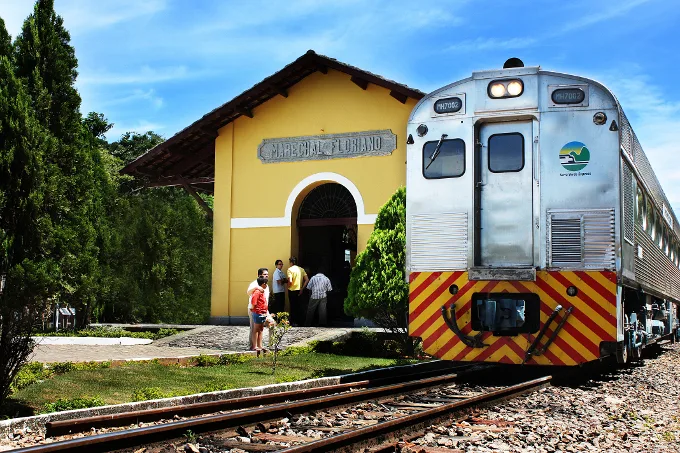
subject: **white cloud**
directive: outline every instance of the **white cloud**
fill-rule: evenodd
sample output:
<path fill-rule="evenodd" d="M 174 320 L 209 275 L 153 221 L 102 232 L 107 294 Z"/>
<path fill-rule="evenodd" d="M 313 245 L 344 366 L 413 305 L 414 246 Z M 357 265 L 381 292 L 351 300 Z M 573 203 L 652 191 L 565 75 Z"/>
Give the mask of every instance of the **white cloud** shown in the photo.
<path fill-rule="evenodd" d="M 129 132 L 144 133 L 148 131 L 152 131 L 158 133 L 167 127 L 159 123 L 155 123 L 143 120 L 136 121 L 138 122 L 127 124 L 116 124 L 107 132 L 106 137 L 108 141 L 117 141 L 124 133 Z"/>
<path fill-rule="evenodd" d="M 97 30 L 140 17 L 154 14 L 166 9 L 166 0 L 100 0 L 96 1 L 74 0 L 57 0 L 55 4 L 56 13 L 64 18 L 65 27 L 73 35 L 93 30 Z M 0 4 L 0 16 L 5 22 L 9 33 L 15 38 L 20 31 L 24 21 L 33 11 L 35 2 L 31 0 L 3 0 Z"/>
<path fill-rule="evenodd" d="M 78 0 L 61 0 L 55 6 L 55 10 L 63 17 L 66 28 L 75 34 L 106 28 L 118 23 L 132 20 L 139 17 L 151 15 L 164 10 L 166 6 L 166 0 L 99 0 L 95 2 Z"/>
<path fill-rule="evenodd" d="M 446 49 L 448 51 L 477 51 L 494 50 L 517 49 L 530 47 L 534 45 L 538 42 L 538 38 L 532 38 L 526 37 L 524 38 L 512 38 L 508 39 L 486 38 L 476 38 L 476 39 L 460 41 Z"/>
<path fill-rule="evenodd" d="M 154 89 L 143 90 L 139 89 L 134 89 L 131 93 L 118 97 L 110 99 L 102 103 L 103 106 L 108 106 L 132 103 L 139 101 L 148 101 L 154 108 L 159 109 L 163 106 L 164 102 L 163 98 L 157 95 Z"/>
<path fill-rule="evenodd" d="M 579 14 L 578 20 L 571 22 L 560 28 L 556 34 L 563 34 L 570 31 L 589 26 L 625 15 L 633 9 L 643 4 L 650 2 L 652 0 L 630 0 L 626 1 L 616 2 L 609 8 L 599 12 L 589 12 L 586 14 Z M 599 9 L 603 6 L 599 4 L 595 4 L 588 3 L 591 7 L 595 5 L 595 8 Z M 572 5 L 572 7 L 584 8 L 583 5 Z"/>
<path fill-rule="evenodd" d="M 154 68 L 146 65 L 141 67 L 138 71 L 126 73 L 90 72 L 84 70 L 78 78 L 78 83 L 85 85 L 112 85 L 135 84 L 150 84 L 204 76 L 208 73 L 204 71 L 190 71 L 186 66 L 162 67 Z"/>

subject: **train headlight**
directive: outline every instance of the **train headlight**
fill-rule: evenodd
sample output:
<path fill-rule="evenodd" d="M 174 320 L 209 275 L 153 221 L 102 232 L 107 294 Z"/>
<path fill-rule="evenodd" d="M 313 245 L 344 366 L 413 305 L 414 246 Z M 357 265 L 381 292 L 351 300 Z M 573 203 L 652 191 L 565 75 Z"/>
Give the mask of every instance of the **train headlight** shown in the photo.
<path fill-rule="evenodd" d="M 495 80 L 488 84 L 488 95 L 493 99 L 518 97 L 522 95 L 524 87 L 523 82 L 519 79 L 509 79 L 505 80 Z"/>
<path fill-rule="evenodd" d="M 489 90 L 491 97 L 496 98 L 501 98 L 505 96 L 507 92 L 506 91 L 506 87 L 501 83 L 495 83 L 491 85 Z"/>
<path fill-rule="evenodd" d="M 518 81 L 513 81 L 508 84 L 507 89 L 508 94 L 512 96 L 517 96 L 521 94 L 523 90 L 523 88 L 522 84 Z"/>
<path fill-rule="evenodd" d="M 578 291 L 576 287 L 574 286 L 569 286 L 566 291 L 566 292 L 568 296 L 573 297 L 577 295 L 578 293 Z"/>

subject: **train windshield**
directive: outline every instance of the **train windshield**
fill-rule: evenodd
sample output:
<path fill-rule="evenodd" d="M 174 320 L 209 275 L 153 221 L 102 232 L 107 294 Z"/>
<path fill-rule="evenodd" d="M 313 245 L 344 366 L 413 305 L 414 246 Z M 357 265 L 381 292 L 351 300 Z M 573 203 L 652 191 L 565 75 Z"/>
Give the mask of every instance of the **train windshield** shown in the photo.
<path fill-rule="evenodd" d="M 422 158 L 423 166 L 423 176 L 428 179 L 437 179 L 454 177 L 458 177 L 464 174 L 465 170 L 465 142 L 461 139 L 452 139 L 450 140 L 442 140 L 438 150 L 437 147 L 440 141 L 434 141 L 426 142 L 423 148 Z"/>

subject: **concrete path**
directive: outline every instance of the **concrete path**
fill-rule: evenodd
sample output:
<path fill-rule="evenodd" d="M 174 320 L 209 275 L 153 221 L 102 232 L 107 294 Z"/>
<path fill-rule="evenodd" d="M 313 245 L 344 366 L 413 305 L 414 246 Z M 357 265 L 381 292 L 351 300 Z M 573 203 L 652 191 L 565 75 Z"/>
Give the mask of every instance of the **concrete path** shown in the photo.
<path fill-rule="evenodd" d="M 248 326 L 202 326 L 156 341 L 148 345 L 86 345 L 40 344 L 36 346 L 31 360 L 45 363 L 58 362 L 117 361 L 163 359 L 179 359 L 204 355 L 210 355 L 230 353 L 248 353 L 247 348 L 249 330 Z M 360 330 L 349 328 L 291 328 L 284 339 L 283 346 L 300 346 L 314 340 L 336 340 L 347 335 L 353 330 Z M 265 345 L 268 338 L 267 333 L 264 339 Z"/>
<path fill-rule="evenodd" d="M 35 348 L 33 356 L 30 360 L 46 363 L 53 362 L 73 362 L 133 360 L 149 360 L 157 358 L 178 358 L 192 357 L 204 354 L 217 354 L 229 352 L 212 349 L 198 348 L 182 348 L 147 345 L 39 345 Z"/>
<path fill-rule="evenodd" d="M 47 336 L 43 337 L 32 337 L 36 344 L 43 345 L 145 345 L 150 344 L 154 341 L 150 339 L 124 337 L 113 338 L 103 337 L 69 337 Z"/>

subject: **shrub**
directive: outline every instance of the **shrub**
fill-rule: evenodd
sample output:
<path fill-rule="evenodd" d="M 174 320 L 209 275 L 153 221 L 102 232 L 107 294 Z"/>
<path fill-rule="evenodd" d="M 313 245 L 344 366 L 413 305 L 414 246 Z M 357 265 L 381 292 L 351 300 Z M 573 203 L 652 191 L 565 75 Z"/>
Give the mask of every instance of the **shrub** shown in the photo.
<path fill-rule="evenodd" d="M 172 397 L 174 395 L 170 393 L 163 392 L 163 390 L 157 387 L 147 387 L 135 390 L 132 395 L 132 401 L 142 401 L 159 399 Z"/>
<path fill-rule="evenodd" d="M 350 315 L 367 318 L 377 325 L 398 335 L 407 349 L 413 349 L 412 341 L 407 335 L 408 301 L 409 288 L 406 279 L 406 189 L 402 186 L 380 210 L 377 216 L 373 231 L 370 236 L 365 250 L 357 255 L 356 263 L 351 272 L 347 298 L 344 304 L 345 312 Z"/>
<path fill-rule="evenodd" d="M 49 377 L 50 373 L 41 362 L 30 362 L 22 367 L 15 376 L 11 386 L 11 391 L 15 392 L 41 380 L 43 380 Z"/>
<path fill-rule="evenodd" d="M 198 357 L 194 358 L 194 365 L 201 367 L 209 367 L 217 365 L 220 363 L 220 357 L 200 354 Z"/>
<path fill-rule="evenodd" d="M 315 352 L 317 352 L 316 349 L 318 346 L 318 342 L 313 341 L 304 346 L 290 346 L 288 347 L 280 353 L 283 356 L 290 356 L 304 354 L 309 354 Z"/>
<path fill-rule="evenodd" d="M 75 363 L 66 361 L 68 362 L 57 362 L 49 364 L 49 368 L 50 367 L 54 374 L 64 374 L 78 369 Z"/>
<path fill-rule="evenodd" d="M 55 336 L 78 337 L 118 338 L 124 337 L 155 340 L 180 333 L 180 331 L 176 329 L 161 328 L 156 332 L 147 331 L 135 332 L 117 328 L 97 327 L 73 331 L 43 332 L 35 333 L 36 336 Z"/>
<path fill-rule="evenodd" d="M 44 407 L 43 413 L 56 412 L 79 409 L 102 406 L 105 405 L 104 401 L 97 397 L 91 398 L 83 397 L 79 398 L 59 399 L 55 402 L 46 404 Z"/>

